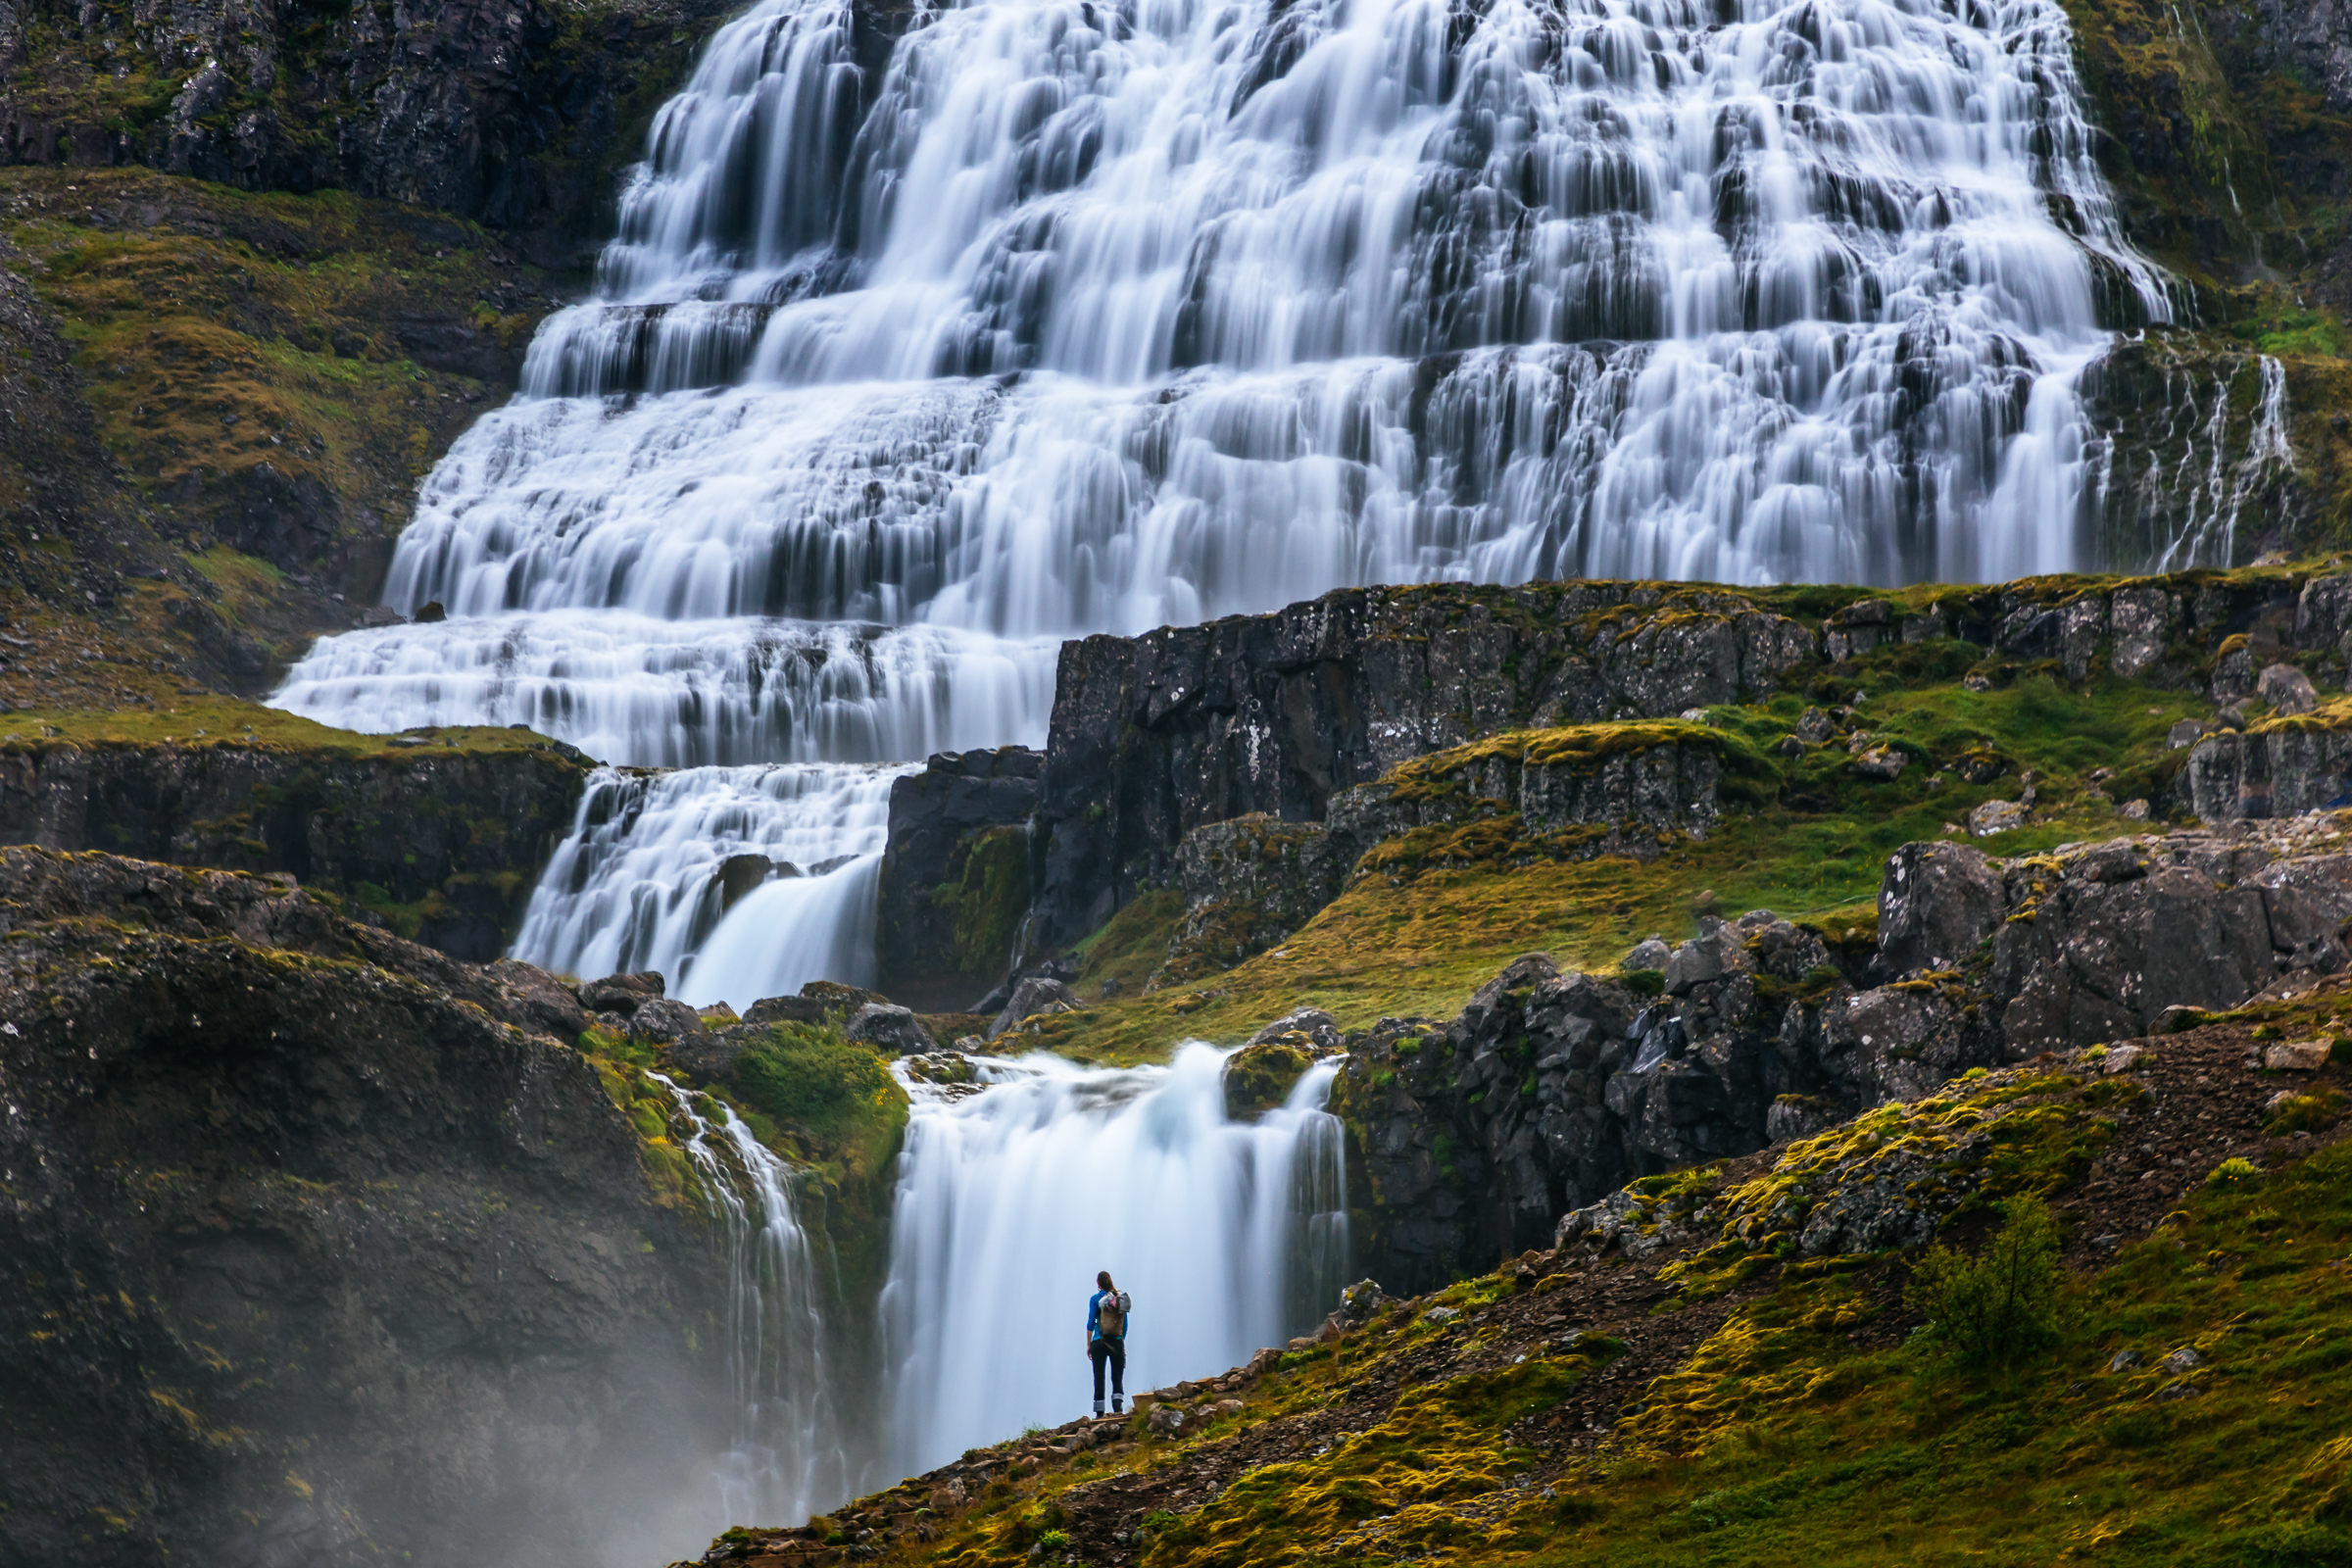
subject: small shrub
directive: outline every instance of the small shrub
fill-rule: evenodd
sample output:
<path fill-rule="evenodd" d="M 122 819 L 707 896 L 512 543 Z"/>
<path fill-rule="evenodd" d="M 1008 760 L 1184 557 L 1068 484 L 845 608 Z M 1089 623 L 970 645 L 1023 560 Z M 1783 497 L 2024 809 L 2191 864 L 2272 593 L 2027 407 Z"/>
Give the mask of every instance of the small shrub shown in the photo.
<path fill-rule="evenodd" d="M 1628 990 L 1639 996 L 1654 998 L 1664 993 L 1664 971 L 1649 969 L 1626 971 L 1622 977 L 1622 982 Z"/>
<path fill-rule="evenodd" d="M 1926 1317 L 1924 1336 L 1929 1344 L 1962 1364 L 1977 1367 L 2012 1365 L 2048 1348 L 2057 1338 L 2061 1277 L 2058 1222 L 2045 1204 L 2034 1198 L 2014 1198 L 1998 1205 L 2003 1223 L 1975 1259 L 1937 1245 L 1919 1263 L 1906 1290 L 1906 1302 Z"/>
<path fill-rule="evenodd" d="M 2210 1187 L 2226 1187 L 2247 1180 L 2259 1174 L 2261 1169 L 2242 1157 L 2233 1156 L 2223 1161 L 2212 1170 L 2206 1179 L 2206 1185 Z"/>
<path fill-rule="evenodd" d="M 1045 1531 L 1037 1538 L 1036 1544 L 1043 1552 L 1052 1553 L 1066 1551 L 1069 1545 L 1069 1537 L 1065 1531 L 1058 1529 L 1050 1529 Z"/>
<path fill-rule="evenodd" d="M 2298 1131 L 2319 1132 L 2332 1127 L 2340 1117 L 2343 1101 L 2342 1096 L 2333 1090 L 2320 1089 L 2310 1094 L 2289 1096 L 2278 1102 L 2265 1130 L 2271 1134 L 2285 1134 Z"/>

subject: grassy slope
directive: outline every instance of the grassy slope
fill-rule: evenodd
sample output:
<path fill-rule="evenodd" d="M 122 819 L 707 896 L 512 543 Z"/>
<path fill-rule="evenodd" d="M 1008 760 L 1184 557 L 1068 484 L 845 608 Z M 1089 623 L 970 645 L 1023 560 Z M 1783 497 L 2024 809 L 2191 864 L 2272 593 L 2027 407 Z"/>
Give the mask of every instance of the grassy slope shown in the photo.
<path fill-rule="evenodd" d="M 1762 704 L 1714 710 L 1710 719 L 1769 758 L 1773 805 L 1726 819 L 1704 842 L 1681 840 L 1659 858 L 1553 858 L 1517 829 L 1516 820 L 1420 830 L 1374 853 L 1345 894 L 1280 947 L 1199 984 L 1140 995 L 1183 913 L 1179 894 L 1140 897 L 1084 945 L 1079 992 L 1094 1005 L 1035 1026 L 1053 1048 L 1087 1059 L 1138 1059 L 1187 1036 L 1232 1042 L 1296 1005 L 1324 1006 L 1349 1028 L 1389 1015 L 1446 1014 L 1514 955 L 1542 949 L 1565 966 L 1607 967 L 1653 931 L 1676 941 L 1692 933 L 1699 913 L 1767 907 L 1841 935 L 1870 927 L 1885 858 L 1903 843 L 1943 836 L 1982 801 L 2018 798 L 2021 770 L 2034 773 L 2038 803 L 2028 827 L 1984 842 L 1990 852 L 2015 854 L 2131 830 L 2116 807 L 2138 798 L 2158 801 L 2184 754 L 2168 750 L 2165 733 L 2179 719 L 2211 711 L 2201 697 L 2101 674 L 2072 686 L 2052 667 L 2004 666 L 1965 643 L 1942 641 L 1882 648 Z M 1793 760 L 1771 751 L 1810 704 L 1855 705 L 1852 724 L 1913 759 L 1894 782 L 1867 782 L 1850 772 L 1845 748 L 1834 745 Z M 2004 769 L 1989 785 L 1970 785 L 1949 766 L 1965 755 L 1989 753 Z M 1971 670 L 1988 670 L 1999 684 L 1980 693 L 1962 684 Z M 1793 593 L 1761 600 L 1823 612 Z"/>
<path fill-rule="evenodd" d="M 2352 1382 L 2352 1151 L 2325 1113 L 2319 1140 L 2295 1140 L 2260 1106 L 2287 1081 L 2238 1066 L 2251 1038 L 2339 1026 L 2352 995 L 2341 982 L 2294 1004 L 2264 1004 L 2154 1048 L 2144 1084 L 2104 1074 L 2096 1057 L 1979 1075 L 1917 1106 L 1891 1106 L 1819 1138 L 1717 1169 L 1636 1184 L 1697 1242 L 1648 1262 L 1566 1253 L 1536 1259 L 1542 1281 L 1492 1275 L 1388 1311 L 1338 1343 L 1283 1356 L 1280 1371 L 1238 1392 L 1243 1406 L 1157 1438 L 1138 1419 L 1094 1451 L 1067 1453 L 1037 1439 L 971 1455 L 993 1475 L 967 1507 L 946 1502 L 922 1480 L 820 1522 L 816 1535 L 871 1530 L 869 1559 L 976 1568 L 1025 1557 L 1159 1568 L 1238 1568 L 1288 1563 L 1642 1564 L 2110 1563 L 2315 1565 L 2352 1558 L 2352 1447 L 2341 1415 Z M 1990 1199 L 2017 1192 L 2056 1196 L 2076 1264 L 2057 1346 L 2007 1373 L 1963 1374 L 1911 1342 L 1901 1254 L 1796 1258 L 1766 1226 L 1736 1242 L 1740 1223 L 1807 1181 L 1816 1200 L 1873 1172 L 1875 1158 L 1920 1149 L 1969 1152 L 1959 1166 L 1982 1183 L 1946 1224 L 1966 1244 Z M 2234 1180 L 2207 1174 L 2228 1148 L 2252 1150 L 2270 1169 Z M 1199 1411 L 1221 1393 L 1185 1387 L 1169 1396 Z M 2184 1370 L 2161 1362 L 2185 1348 L 2199 1362 Z"/>

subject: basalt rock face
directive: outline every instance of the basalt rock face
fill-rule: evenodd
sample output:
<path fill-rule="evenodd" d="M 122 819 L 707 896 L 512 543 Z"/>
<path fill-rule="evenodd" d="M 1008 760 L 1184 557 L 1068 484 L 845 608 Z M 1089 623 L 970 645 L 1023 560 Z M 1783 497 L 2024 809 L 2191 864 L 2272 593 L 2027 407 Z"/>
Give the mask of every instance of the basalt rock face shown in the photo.
<path fill-rule="evenodd" d="M 1799 624 L 1730 594 L 1678 593 L 1674 613 L 1650 613 L 1666 595 L 1635 584 L 1574 583 L 1512 589 L 1348 589 L 1276 612 L 1123 638 L 1097 635 L 1063 646 L 1038 817 L 1041 879 L 1031 931 L 1041 949 L 1068 944 L 1101 923 L 1139 887 L 1171 879 L 1178 844 L 1192 828 L 1255 812 L 1289 821 L 1321 819 L 1334 793 L 1374 779 L 1404 760 L 1508 728 L 1665 714 L 1764 694 L 1814 652 L 1814 637 Z"/>
<path fill-rule="evenodd" d="M 548 978 L 514 964 L 484 971 L 336 916 L 306 894 L 252 877 L 15 848 L 0 852 L 0 904 L 10 935 L 0 962 L 0 1561 L 266 1564 L 497 1559 L 551 1564 L 590 1559 L 691 1484 L 702 1385 L 687 1330 L 711 1304 L 695 1296 L 703 1241 L 651 1197 L 632 1132 L 585 1058 L 535 1028 Z"/>
<path fill-rule="evenodd" d="M 13 746 L 0 750 L 0 841 L 64 850 L 101 850 L 166 862 L 291 874 L 301 881 L 373 906 L 405 935 L 462 957 L 487 962 L 506 949 L 546 860 L 570 825 L 593 761 L 575 750 L 553 742 L 483 753 L 428 745 L 368 758 L 220 741 L 181 745 Z"/>
<path fill-rule="evenodd" d="M 1028 823 L 1036 808 L 1044 758 L 1026 747 L 934 754 L 921 771 L 903 776 L 892 785 L 887 841 L 879 879 L 876 949 L 884 986 L 892 995 L 962 1006 L 996 983 L 1013 960 L 1018 913 L 1029 902 Z"/>
<path fill-rule="evenodd" d="M 2352 859 L 2342 822 L 2309 820 L 2271 827 L 2151 835 L 2004 861 L 1955 844 L 1911 844 L 1887 862 L 1875 948 L 1834 947 L 1820 933 L 1757 910 L 1675 947 L 1643 943 L 1618 977 L 1559 973 L 1542 954 L 1516 960 L 1451 1021 L 1387 1020 L 1356 1040 L 1329 1102 L 1348 1127 L 1357 1235 L 1374 1277 L 1414 1290 L 1551 1239 L 1552 1221 L 1636 1178 L 1814 1133 L 1875 1103 L 1921 1097 L 1967 1070 L 2154 1032 L 2168 1007 L 2230 1008 L 2292 974 L 2331 973 L 2348 962 L 2341 931 L 2352 916 Z"/>
<path fill-rule="evenodd" d="M 267 0 L 174 6 L 15 0 L 0 9 L 0 162 L 100 167 L 134 164 L 258 191 L 340 188 L 446 211 L 522 235 L 549 260 L 562 260 L 603 225 L 616 154 L 681 74 L 689 47 L 735 7 L 722 0 L 635 0 L 555 5 L 533 0 L 439 0 L 385 9 L 368 3 L 327 14 Z"/>

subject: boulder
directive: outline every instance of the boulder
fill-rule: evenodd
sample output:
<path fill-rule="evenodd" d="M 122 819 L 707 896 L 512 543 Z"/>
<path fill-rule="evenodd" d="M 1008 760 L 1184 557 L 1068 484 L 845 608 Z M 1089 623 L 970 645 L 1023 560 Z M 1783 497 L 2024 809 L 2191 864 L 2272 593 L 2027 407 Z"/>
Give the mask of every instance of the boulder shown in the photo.
<path fill-rule="evenodd" d="M 746 895 L 779 873 L 779 865 L 765 855 L 740 854 L 724 858 L 713 876 L 719 891 L 719 907 L 722 912 L 731 908 Z M 798 875 L 798 868 L 786 864 L 782 869 L 783 874 Z"/>
<path fill-rule="evenodd" d="M 665 992 L 665 978 L 659 972 L 645 971 L 634 973 L 614 974 L 584 985 L 579 992 L 580 1003 L 588 1011 L 631 1015 L 644 1001 L 663 998 Z"/>
<path fill-rule="evenodd" d="M 1999 866 L 1980 851 L 1954 843 L 1915 843 L 1903 846 L 1886 862 L 1878 901 L 1880 962 L 1890 979 L 1920 968 L 1948 969 L 1959 964 L 1998 928 L 2008 912 Z"/>
<path fill-rule="evenodd" d="M 2281 715 L 2298 715 L 2313 712 L 2319 706 L 2318 695 L 2309 677 L 2293 665 L 2276 662 L 2262 670 L 2257 683 L 2257 696 L 2271 705 L 2275 712 Z"/>
<path fill-rule="evenodd" d="M 937 1049 L 937 1044 L 909 1008 L 889 1004 L 868 1003 L 859 1006 L 844 1026 L 847 1039 L 893 1057 L 927 1054 Z"/>
<path fill-rule="evenodd" d="M 514 1012 L 528 1020 L 530 1024 L 570 1044 L 588 1027 L 589 1017 L 574 989 L 548 970 L 511 958 L 501 958 L 485 967 L 484 977 L 499 988 Z"/>
<path fill-rule="evenodd" d="M 1041 976 L 1032 976 L 1022 981 L 1015 988 L 1011 998 L 989 1030 L 989 1039 L 994 1040 L 1027 1019 L 1040 1015 L 1082 1010 L 1083 1004 L 1075 992 L 1061 981 Z"/>
<path fill-rule="evenodd" d="M 1028 823 L 1037 807 L 1044 758 L 1031 748 L 1011 747 L 931 755 L 922 769 L 893 781 L 876 906 L 876 955 L 882 982 L 895 995 L 912 997 L 925 1005 L 961 1005 L 996 982 L 1013 960 L 1019 920 L 1030 900 Z"/>
<path fill-rule="evenodd" d="M 640 1001 L 628 1017 L 628 1034 L 632 1040 L 665 1046 L 687 1037 L 707 1033 L 705 1023 L 694 1008 L 672 999 L 654 998 Z"/>
<path fill-rule="evenodd" d="M 1333 1015 L 1319 1008 L 1300 1007 L 1263 1026 L 1246 1041 L 1246 1045 L 1254 1046 L 1280 1040 L 1304 1045 L 1317 1054 L 1335 1053 L 1345 1048 L 1345 1041 Z"/>
<path fill-rule="evenodd" d="M 1981 838 L 2014 830 L 2025 825 L 2028 808 L 2024 802 L 1989 801 L 1981 804 L 1968 813 L 1968 830 L 1972 836 Z"/>
<path fill-rule="evenodd" d="M 805 996 L 763 998 L 755 1002 L 743 1016 L 743 1023 L 762 1027 L 785 1023 L 822 1023 L 827 1015 L 827 1008 L 821 1001 Z"/>
<path fill-rule="evenodd" d="M 2263 1065 L 2267 1070 L 2312 1072 L 2328 1066 L 2333 1043 L 2326 1038 L 2302 1041 L 2272 1044 L 2263 1050 Z"/>
<path fill-rule="evenodd" d="M 1252 1121 L 1283 1104 L 1291 1092 L 1311 1065 L 1312 1055 L 1300 1045 L 1278 1039 L 1246 1046 L 1226 1058 L 1221 1072 L 1227 1116 L 1238 1121 Z"/>
<path fill-rule="evenodd" d="M 2292 816 L 2313 808 L 2335 808 L 2352 801 L 2352 731 L 2295 725 L 2262 728 L 2248 734 L 2230 730 L 2206 735 L 2193 746 L 2177 786 L 2182 805 L 2207 824 Z"/>

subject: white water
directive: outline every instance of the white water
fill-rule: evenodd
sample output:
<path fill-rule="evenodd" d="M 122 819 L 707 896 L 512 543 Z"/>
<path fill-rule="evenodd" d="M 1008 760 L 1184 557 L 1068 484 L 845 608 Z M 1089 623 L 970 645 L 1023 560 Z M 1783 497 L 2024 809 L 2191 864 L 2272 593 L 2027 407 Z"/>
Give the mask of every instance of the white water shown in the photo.
<path fill-rule="evenodd" d="M 1280 1108 L 1253 1125 L 1225 1120 L 1220 1072 L 1225 1054 L 1195 1043 L 1179 1048 L 1169 1067 L 1085 1069 L 1045 1054 L 982 1066 L 993 1087 L 952 1102 L 917 1083 L 893 1218 L 891 1277 L 881 1304 L 891 1362 L 891 1474 L 916 1473 L 1033 1424 L 1059 1424 L 1091 1409 L 1091 1369 L 1085 1357 L 1085 1307 L 1099 1269 L 1134 1297 L 1126 1384 L 1130 1393 L 1222 1372 L 1312 1326 L 1337 1303 L 1347 1262 L 1345 1175 L 1339 1122 L 1320 1108 L 1336 1067 L 1314 1067 Z"/>
<path fill-rule="evenodd" d="M 700 1173 L 724 1266 L 721 1332 L 736 1426 L 715 1482 L 715 1518 L 732 1524 L 795 1524 L 849 1494 L 852 1461 L 841 1445 L 835 1382 L 826 1360 L 828 1339 L 816 1263 L 794 1206 L 795 1173 L 758 1140 L 732 1110 L 662 1080 L 675 1098 L 674 1116 L 690 1130 L 684 1148 Z M 716 1124 L 702 1114 L 706 1107 L 718 1110 Z"/>
<path fill-rule="evenodd" d="M 1579 0 L 1458 11 L 1443 0 L 978 0 L 926 13 L 870 81 L 854 60 L 848 0 L 762 0 L 719 32 L 657 123 L 591 299 L 542 324 L 517 398 L 465 434 L 427 479 L 391 569 L 391 604 L 444 603 L 455 619 L 324 641 L 278 699 L 313 717 L 370 729 L 464 721 L 532 723 L 620 764 L 915 760 L 932 749 L 1042 738 L 1056 638 L 1266 610 L 1348 583 L 1615 574 L 1734 580 L 1991 578 L 2086 566 L 2083 427 L 2074 380 L 2117 324 L 2168 315 L 2161 279 L 2124 244 L 2093 162 L 2058 0 Z M 608 918 L 643 914 L 571 879 Z M 573 933 L 567 952 L 628 946 Z"/>
<path fill-rule="evenodd" d="M 983 0 L 925 12 L 877 81 L 859 79 L 845 0 L 762 0 L 718 34 L 657 125 L 591 300 L 543 323 L 517 399 L 464 435 L 424 484 L 386 593 L 404 611 L 440 601 L 453 620 L 327 640 L 291 676 L 283 705 L 354 728 L 524 721 L 612 760 L 689 770 L 601 779 L 534 901 L 518 952 L 564 969 L 662 968 L 686 997 L 741 999 L 866 973 L 881 771 L 936 749 L 1043 738 L 1055 638 L 1266 610 L 1345 584 L 1587 574 L 1892 582 L 2086 568 L 2084 427 L 2075 380 L 2118 327 L 2170 315 L 2160 278 L 2125 246 L 2091 157 L 2059 0 L 1494 0 L 1481 12 L 1438 0 Z M 1034 1059 L 968 1101 L 916 1106 L 885 1297 L 896 1462 L 907 1468 L 1086 1408 L 1079 1314 L 1094 1270 L 1108 1266 L 1137 1297 L 1135 1387 L 1221 1369 L 1330 1306 L 1342 1251 L 1336 1139 L 1306 1099 L 1255 1129 L 1221 1122 L 1212 1053 L 1189 1048 L 1168 1068 L 1102 1074 Z M 717 921 L 711 873 L 738 849 L 839 869 L 766 884 Z"/>
<path fill-rule="evenodd" d="M 591 777 L 573 831 L 552 859 L 528 907 L 514 946 L 514 956 L 558 971 L 587 976 L 657 969 L 669 979 L 669 994 L 696 1005 L 725 1001 L 742 1009 L 762 996 L 791 995 L 811 979 L 869 985 L 873 977 L 873 917 L 890 785 L 906 767 L 781 764 L 767 767 L 704 768 L 650 774 L 602 769 Z M 721 864 L 736 855 L 760 855 L 790 866 L 722 909 Z"/>

